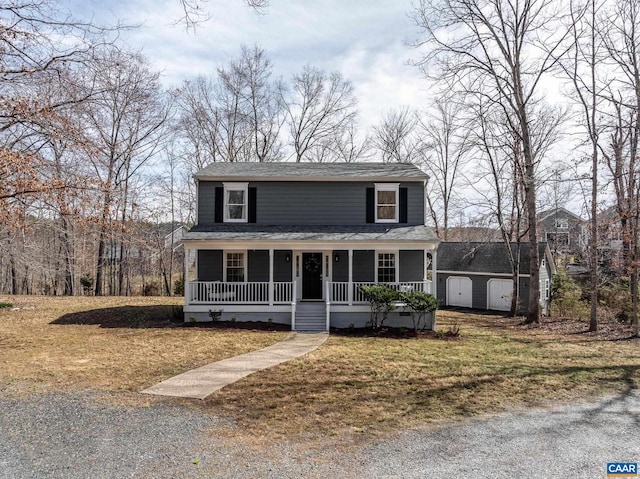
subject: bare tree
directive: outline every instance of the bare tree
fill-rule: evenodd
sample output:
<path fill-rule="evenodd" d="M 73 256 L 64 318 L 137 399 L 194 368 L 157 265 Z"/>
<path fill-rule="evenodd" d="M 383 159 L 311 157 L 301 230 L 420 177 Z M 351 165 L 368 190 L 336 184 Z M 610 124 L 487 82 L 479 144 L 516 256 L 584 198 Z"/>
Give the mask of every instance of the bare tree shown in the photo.
<path fill-rule="evenodd" d="M 294 75 L 292 82 L 292 92 L 287 92 L 282 86 L 281 91 L 282 101 L 285 107 L 288 128 L 290 134 L 296 162 L 307 160 L 314 150 L 326 148 L 328 143 L 342 136 L 355 121 L 356 113 L 356 101 L 351 83 L 336 72 L 328 74 L 321 70 L 308 65 L 303 68 L 301 73 Z"/>
<path fill-rule="evenodd" d="M 569 27 L 572 38 L 572 47 L 564 59 L 560 59 L 560 64 L 571 82 L 573 98 L 581 112 L 580 121 L 586 132 L 587 143 L 591 151 L 590 236 L 588 257 L 590 270 L 590 301 L 591 305 L 589 331 L 596 331 L 598 327 L 597 309 L 598 295 L 598 174 L 601 127 L 599 123 L 604 85 L 599 82 L 598 71 L 602 64 L 604 48 L 599 31 L 602 27 L 599 17 L 604 2 L 597 0 L 589 0 L 582 6 L 571 1 Z"/>
<path fill-rule="evenodd" d="M 611 66 L 615 68 L 617 75 L 608 87 L 608 100 L 613 109 L 612 124 L 609 128 L 609 147 L 601 150 L 611 177 L 616 197 L 616 205 L 621 224 L 623 243 L 623 259 L 629 277 L 632 303 L 632 320 L 634 327 L 634 336 L 638 336 L 638 283 L 640 252 L 640 176 L 639 150 L 640 134 L 640 7 L 635 0 L 616 0 L 614 11 L 604 27 L 604 39 Z"/>
<path fill-rule="evenodd" d="M 211 162 L 218 161 L 234 162 L 239 161 L 278 161 L 283 157 L 280 131 L 284 121 L 284 115 L 279 93 L 275 83 L 271 81 L 272 69 L 271 63 L 263 49 L 256 46 L 251 48 L 242 46 L 240 58 L 217 70 L 217 80 L 201 77 L 193 81 L 187 81 L 175 94 L 181 118 L 179 125 L 187 148 L 190 152 L 196 170 Z"/>
<path fill-rule="evenodd" d="M 112 221 L 117 221 L 122 229 L 134 204 L 129 198 L 133 191 L 130 180 L 157 151 L 163 127 L 167 118 L 166 109 L 161 101 L 158 74 L 150 70 L 142 56 L 109 49 L 101 57 L 97 57 L 87 80 L 90 85 L 99 85 L 98 92 L 86 106 L 81 117 L 89 136 L 88 153 L 102 192 L 99 221 L 99 233 L 95 282 L 95 295 L 103 294 L 103 273 L 109 229 Z M 119 270 L 117 291 L 122 291 L 124 276 L 125 248 L 122 242 L 118 245 L 114 241 L 109 252 L 118 261 Z"/>
<path fill-rule="evenodd" d="M 474 0 L 421 0 L 415 11 L 415 20 L 427 36 L 422 44 L 430 48 L 421 64 L 426 67 L 434 66 L 440 77 L 452 85 L 459 85 L 467 91 L 482 95 L 488 101 L 493 102 L 504 111 L 514 135 L 518 136 L 522 151 L 524 172 L 523 179 L 525 194 L 530 250 L 530 288 L 527 323 L 539 323 L 539 261 L 537 244 L 536 191 L 536 168 L 540 159 L 534 147 L 534 135 L 546 135 L 543 130 L 533 131 L 532 127 L 540 104 L 540 80 L 553 69 L 561 53 L 567 36 L 558 26 L 560 4 L 552 0 L 534 0 L 523 2 L 516 0 L 489 0 L 481 2 Z"/>
<path fill-rule="evenodd" d="M 450 96 L 445 96 L 434 101 L 434 111 L 430 113 L 420 121 L 421 140 L 423 144 L 424 158 L 421 164 L 426 172 L 430 175 L 429 188 L 433 194 L 428 194 L 429 209 L 438 236 L 447 241 L 448 237 L 449 219 L 450 211 L 456 199 L 454 195 L 458 188 L 460 177 L 459 173 L 464 167 L 470 152 L 471 144 L 469 140 L 470 130 L 467 126 L 463 124 L 462 107 Z"/>
<path fill-rule="evenodd" d="M 391 110 L 384 115 L 380 124 L 373 127 L 372 140 L 372 145 L 381 153 L 383 162 L 404 162 L 417 163 L 422 159 L 421 143 L 417 133 L 419 121 L 417 113 L 408 107 L 402 107 L 402 108 Z"/>

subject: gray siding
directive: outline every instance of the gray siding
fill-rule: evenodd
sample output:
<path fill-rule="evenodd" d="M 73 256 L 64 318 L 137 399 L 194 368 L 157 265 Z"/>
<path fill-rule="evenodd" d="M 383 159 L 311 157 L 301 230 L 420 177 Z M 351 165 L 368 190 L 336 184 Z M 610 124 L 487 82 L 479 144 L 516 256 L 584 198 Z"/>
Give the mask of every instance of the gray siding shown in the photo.
<path fill-rule="evenodd" d="M 202 181 L 198 181 L 198 225 L 213 225 L 215 222 L 215 186 L 222 186 L 222 183 L 217 183 Z"/>
<path fill-rule="evenodd" d="M 332 312 L 330 319 L 330 327 L 335 328 L 344 329 L 352 326 L 356 328 L 366 327 L 370 323 L 371 315 L 367 312 Z M 397 327 L 404 327 L 408 329 L 413 329 L 413 323 L 410 315 L 400 315 L 399 311 L 390 312 L 384 326 Z M 426 319 L 426 329 L 435 330 L 435 312 L 431 312 Z"/>
<path fill-rule="evenodd" d="M 274 282 L 288 282 L 292 281 L 292 270 L 293 258 L 291 250 L 275 250 L 274 253 Z M 287 263 L 287 256 L 289 260 Z"/>
<path fill-rule="evenodd" d="M 256 208 L 256 220 L 258 224 L 279 225 L 359 225 L 366 224 L 366 187 L 374 187 L 374 183 L 360 182 L 251 182 L 248 186 L 256 188 L 257 203 Z M 407 188 L 407 225 L 424 225 L 425 200 L 423 183 L 419 182 L 400 183 L 400 188 Z M 222 182 L 200 181 L 198 195 L 198 225 L 210 225 L 214 223 L 215 215 L 215 186 L 222 186 Z"/>
<path fill-rule="evenodd" d="M 337 282 L 346 282 L 350 279 L 348 278 L 349 264 L 348 265 L 349 258 L 348 251 L 344 250 L 336 250 L 332 252 L 331 259 L 333 263 L 332 277 L 332 281 Z M 339 261 L 334 261 L 337 256 Z"/>
<path fill-rule="evenodd" d="M 226 306 L 214 307 L 216 311 L 221 310 L 220 321 L 229 321 L 233 318 L 239 322 L 247 322 L 251 321 L 267 323 L 270 318 L 273 323 L 277 323 L 289 325 L 291 324 L 291 313 L 289 312 L 254 313 L 242 312 L 232 312 L 232 306 Z M 184 322 L 211 322 L 212 319 L 208 312 L 184 312 Z M 231 310 L 226 312 L 224 308 Z"/>
<path fill-rule="evenodd" d="M 268 282 L 270 274 L 269 267 L 269 250 L 249 250 L 247 253 L 247 282 Z"/>
<path fill-rule="evenodd" d="M 418 250 L 401 250 L 399 253 L 399 282 L 418 281 L 422 281 L 424 274 L 424 251 Z"/>
<path fill-rule="evenodd" d="M 360 250 L 354 251 L 353 258 L 353 281 L 358 282 L 372 282 L 376 281 L 375 274 L 375 264 L 374 262 L 375 252 L 371 250 Z"/>
<path fill-rule="evenodd" d="M 203 281 L 223 281 L 223 250 L 199 250 L 197 253 L 197 262 L 198 280 Z"/>

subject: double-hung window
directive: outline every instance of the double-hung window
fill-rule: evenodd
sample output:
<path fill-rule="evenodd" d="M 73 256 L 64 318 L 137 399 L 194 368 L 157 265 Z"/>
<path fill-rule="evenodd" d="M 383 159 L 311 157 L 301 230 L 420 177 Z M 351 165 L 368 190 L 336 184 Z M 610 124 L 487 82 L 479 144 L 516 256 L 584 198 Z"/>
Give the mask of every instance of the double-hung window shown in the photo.
<path fill-rule="evenodd" d="M 378 253 L 377 266 L 377 279 L 378 283 L 394 283 L 396 280 L 396 257 L 395 253 Z"/>
<path fill-rule="evenodd" d="M 245 256 L 244 252 L 226 252 L 226 282 L 244 282 L 245 278 Z"/>
<path fill-rule="evenodd" d="M 248 183 L 224 183 L 224 222 L 247 222 L 248 196 Z"/>
<path fill-rule="evenodd" d="M 375 223 L 398 223 L 399 183 L 375 183 Z"/>

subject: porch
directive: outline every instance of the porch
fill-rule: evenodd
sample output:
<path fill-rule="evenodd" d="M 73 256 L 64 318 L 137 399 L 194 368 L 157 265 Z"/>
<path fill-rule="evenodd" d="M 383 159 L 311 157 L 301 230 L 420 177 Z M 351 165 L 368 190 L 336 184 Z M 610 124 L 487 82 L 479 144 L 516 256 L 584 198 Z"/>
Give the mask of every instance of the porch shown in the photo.
<path fill-rule="evenodd" d="M 330 326 L 343 327 L 368 321 L 370 308 L 362 292 L 362 286 L 383 283 L 401 291 L 420 291 L 433 294 L 432 282 L 435 278 L 436 254 L 434 249 L 413 248 L 357 249 L 352 248 L 340 249 L 301 248 L 297 249 L 240 249 L 236 248 L 214 249 L 191 249 L 187 248 L 185 266 L 188 280 L 185 284 L 185 320 L 208 321 L 214 311 L 222 320 L 234 318 L 238 321 L 264 321 L 268 319 L 291 325 L 292 330 L 308 328 L 328 330 Z"/>

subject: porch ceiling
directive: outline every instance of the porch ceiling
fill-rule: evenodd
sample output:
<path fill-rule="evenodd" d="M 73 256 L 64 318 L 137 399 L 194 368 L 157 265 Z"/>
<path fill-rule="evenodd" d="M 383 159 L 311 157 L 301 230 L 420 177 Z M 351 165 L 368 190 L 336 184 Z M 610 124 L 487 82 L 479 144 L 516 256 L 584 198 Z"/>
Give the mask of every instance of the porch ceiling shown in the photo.
<path fill-rule="evenodd" d="M 345 242 L 355 241 L 398 242 L 440 242 L 431 227 L 420 225 L 414 226 L 377 225 L 270 225 L 248 224 L 217 224 L 209 226 L 196 226 L 183 236 L 183 240 L 240 241 L 279 241 L 283 242 L 292 241 Z"/>

